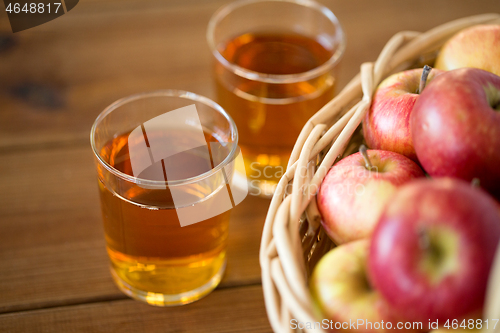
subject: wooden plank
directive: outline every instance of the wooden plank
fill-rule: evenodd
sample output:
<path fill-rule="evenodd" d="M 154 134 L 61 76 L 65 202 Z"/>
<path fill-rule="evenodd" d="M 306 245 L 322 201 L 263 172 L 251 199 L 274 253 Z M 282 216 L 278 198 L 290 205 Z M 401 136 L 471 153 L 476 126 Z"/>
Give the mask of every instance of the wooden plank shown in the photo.
<path fill-rule="evenodd" d="M 46 332 L 112 332 L 129 333 L 146 332 L 150 333 L 187 332 L 225 332 L 229 333 L 240 332 L 271 332 L 264 306 L 261 286 L 250 286 L 217 290 L 197 302 L 180 307 L 164 308 L 158 308 L 130 300 L 121 300 L 109 302 L 40 310 L 0 315 L 0 326 L 3 332 L 15 333 Z"/>
<path fill-rule="evenodd" d="M 91 124 L 101 110 L 115 100 L 136 92 L 166 88 L 174 88 L 190 90 L 214 98 L 211 74 L 211 57 L 205 38 L 206 27 L 211 14 L 225 1 L 207 2 L 191 0 L 184 4 L 179 0 L 173 2 L 102 1 L 81 2 L 68 14 L 47 24 L 15 34 L 16 46 L 0 54 L 0 145 L 0 149 L 32 145 L 56 144 L 62 142 L 86 142 Z M 339 88 L 357 73 L 362 62 L 374 60 L 388 39 L 402 29 L 423 31 L 453 19 L 479 13 L 498 11 L 498 0 L 468 1 L 443 0 L 399 1 L 386 0 L 340 1 L 324 1 L 337 15 L 345 28 L 348 44 L 339 79 Z M 0 25 L 4 31 L 9 29 L 4 20 Z"/>
<path fill-rule="evenodd" d="M 109 273 L 101 219 L 96 177 L 90 146 L 77 148 L 65 147 L 53 149 L 20 151 L 2 155 L 0 166 L 0 262 L 2 266 L 0 273 L 0 312 L 13 311 L 124 297 L 113 284 Z M 258 262 L 258 248 L 263 224 L 269 201 L 254 197 L 249 197 L 234 209 L 231 216 L 228 250 L 228 267 L 221 285 L 225 287 L 260 283 L 260 270 Z"/>
<path fill-rule="evenodd" d="M 115 100 L 130 94 L 150 90 L 170 88 L 191 90 L 209 96 L 211 87 L 210 57 L 205 38 L 205 29 L 210 16 L 220 4 L 216 2 L 194 6 L 144 5 L 124 6 L 130 10 L 122 9 L 118 1 L 113 6 L 103 5 L 103 12 L 99 2 L 89 3 L 81 2 L 75 10 L 60 18 L 42 26 L 15 34 L 16 46 L 0 55 L 0 84 L 2 112 L 0 116 L 0 146 L 20 145 L 67 140 L 85 140 L 93 120 L 105 107 Z"/>

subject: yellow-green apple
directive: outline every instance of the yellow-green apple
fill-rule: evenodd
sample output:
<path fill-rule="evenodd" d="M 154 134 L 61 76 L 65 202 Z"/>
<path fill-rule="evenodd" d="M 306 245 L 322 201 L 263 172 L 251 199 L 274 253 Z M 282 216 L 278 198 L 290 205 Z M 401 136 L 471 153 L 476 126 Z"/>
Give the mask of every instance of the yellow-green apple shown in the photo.
<path fill-rule="evenodd" d="M 435 67 L 439 69 L 447 70 L 451 70 L 464 67 L 470 67 L 482 69 L 493 73 L 500 76 L 500 25 L 489 25 L 477 25 L 463 30 L 455 35 L 446 42 L 442 48 L 436 60 Z"/>
<path fill-rule="evenodd" d="M 310 288 L 314 304 L 319 317 L 323 318 L 322 328 L 332 331 L 355 332 L 359 333 L 370 332 L 389 332 L 395 329 L 399 320 L 377 290 L 371 287 L 366 274 L 367 270 L 367 261 L 369 244 L 369 240 L 358 240 L 335 248 L 322 257 L 314 269 L 310 282 Z"/>
<path fill-rule="evenodd" d="M 424 90 L 415 104 L 411 117 L 411 128 L 414 145 L 418 158 L 423 168 L 432 176 L 448 176 L 470 181 L 474 178 L 478 178 L 482 187 L 497 195 L 500 191 L 500 77 L 483 70 L 472 68 L 462 68 L 443 73 L 434 79 Z"/>
<path fill-rule="evenodd" d="M 388 150 L 396 152 L 406 156 L 412 160 L 417 161 L 417 157 L 413 145 L 410 124 L 410 116 L 415 103 L 419 97 L 421 81 L 423 80 L 429 82 L 443 71 L 437 70 L 432 70 L 430 74 L 423 72 L 428 69 L 412 69 L 391 75 L 380 83 L 374 95 L 372 104 L 363 121 L 363 133 L 366 141 L 369 147 L 375 149 Z"/>
<path fill-rule="evenodd" d="M 370 236 L 377 221 L 386 203 L 396 190 L 397 187 L 415 178 L 424 176 L 423 170 L 411 160 L 402 155 L 390 151 L 374 150 L 367 150 L 366 154 L 372 166 L 367 166 L 364 158 L 361 152 L 353 154 L 341 160 L 331 168 L 320 187 L 317 198 L 317 202 L 322 218 L 322 225 L 329 236 L 336 244 L 340 244 Z"/>
<path fill-rule="evenodd" d="M 461 180 L 449 178 L 437 178 L 416 180 L 400 188 L 385 208 L 372 236 L 368 265 L 369 276 L 374 286 L 391 306 L 397 309 L 406 320 L 427 322 L 437 320 L 444 324 L 448 319 L 461 318 L 480 309 L 483 305 L 489 273 L 500 237 L 500 220 L 494 200 L 484 191 Z"/>

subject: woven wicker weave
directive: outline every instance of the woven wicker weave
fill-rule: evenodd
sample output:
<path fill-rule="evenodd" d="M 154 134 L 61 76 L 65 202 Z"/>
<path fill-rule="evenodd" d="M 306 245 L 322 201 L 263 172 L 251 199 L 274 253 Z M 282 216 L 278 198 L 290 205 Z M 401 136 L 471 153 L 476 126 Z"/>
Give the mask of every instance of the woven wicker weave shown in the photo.
<path fill-rule="evenodd" d="M 315 194 L 330 167 L 341 157 L 350 153 L 353 147 L 359 145 L 359 126 L 371 102 L 372 95 L 377 86 L 384 78 L 393 73 L 432 62 L 443 43 L 460 30 L 478 24 L 500 23 L 500 14 L 486 14 L 464 18 L 450 22 L 423 33 L 408 31 L 400 32 L 393 36 L 386 45 L 375 63 L 366 63 L 362 64 L 360 73 L 344 88 L 340 94 L 321 109 L 306 123 L 293 149 L 286 173 L 281 179 L 272 200 L 266 219 L 260 249 L 260 261 L 262 272 L 262 281 L 267 312 L 274 332 L 291 332 L 290 323 L 291 318 L 301 322 L 316 322 L 321 318 L 315 318 L 312 302 L 307 283 L 311 269 L 324 253 L 331 249 L 334 245 L 328 238 L 320 225 L 320 216 L 316 205 Z M 495 260 L 485 306 L 485 318 L 500 318 L 500 252 Z M 319 329 L 315 332 L 324 332 Z M 499 282 L 495 285 L 492 281 Z"/>

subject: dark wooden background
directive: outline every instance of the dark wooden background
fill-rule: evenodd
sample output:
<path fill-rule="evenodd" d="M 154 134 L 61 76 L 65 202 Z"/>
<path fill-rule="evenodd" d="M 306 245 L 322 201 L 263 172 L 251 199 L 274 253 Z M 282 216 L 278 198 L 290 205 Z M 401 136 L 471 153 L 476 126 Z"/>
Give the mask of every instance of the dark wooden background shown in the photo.
<path fill-rule="evenodd" d="M 230 232 L 228 268 L 220 287 L 204 299 L 184 307 L 158 308 L 130 300 L 114 286 L 108 270 L 93 160 L 89 142 L 90 127 L 97 115 L 110 103 L 129 94 L 163 88 L 184 89 L 214 98 L 211 74 L 211 57 L 205 38 L 206 27 L 211 14 L 226 1 L 184 0 L 162 1 L 83 0 L 69 13 L 44 25 L 14 34 L 10 30 L 4 5 L 0 5 L 0 332 L 271 332 L 266 315 L 260 281 L 258 253 L 261 232 L 269 201 L 250 196 L 232 212 Z M 343 59 L 339 87 L 343 86 L 357 73 L 362 62 L 374 60 L 387 40 L 399 30 L 423 31 L 453 19 L 480 13 L 500 12 L 500 1 L 496 0 L 376 0 L 324 0 L 343 24 L 347 37 L 347 51 Z"/>

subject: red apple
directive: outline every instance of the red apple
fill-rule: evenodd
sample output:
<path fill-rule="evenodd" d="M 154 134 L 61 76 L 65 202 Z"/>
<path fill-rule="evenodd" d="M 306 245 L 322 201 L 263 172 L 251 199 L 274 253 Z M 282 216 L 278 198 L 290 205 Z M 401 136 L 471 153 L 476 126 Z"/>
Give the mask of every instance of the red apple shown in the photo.
<path fill-rule="evenodd" d="M 438 320 L 442 324 L 448 319 L 461 318 L 480 309 L 483 305 L 489 273 L 500 237 L 500 220 L 494 200 L 482 190 L 463 181 L 449 178 L 420 179 L 401 187 L 385 208 L 373 235 L 368 263 L 369 275 L 373 284 L 393 308 L 408 321 L 420 321 L 425 322 Z"/>
<path fill-rule="evenodd" d="M 432 176 L 449 176 L 470 181 L 474 178 L 478 178 L 482 187 L 493 193 L 500 193 L 500 77 L 483 70 L 470 68 L 463 68 L 441 74 L 427 86 L 416 103 L 411 116 L 412 135 L 415 149 L 419 160 L 424 169 Z"/>
<path fill-rule="evenodd" d="M 356 153 L 345 158 L 333 166 L 326 176 L 320 188 L 317 198 L 318 205 L 322 218 L 323 227 L 329 236 L 336 244 L 340 244 L 370 236 L 384 206 L 399 186 L 415 178 L 424 176 L 423 171 L 414 162 L 402 155 L 393 152 L 377 150 L 368 150 L 367 153 L 371 162 L 373 170 L 366 166 L 364 158 L 361 153 Z"/>
<path fill-rule="evenodd" d="M 363 121 L 363 133 L 368 146 L 374 149 L 390 150 L 401 154 L 417 162 L 417 157 L 413 145 L 410 124 L 410 116 L 415 103 L 419 96 L 419 87 L 423 70 L 421 69 L 411 69 L 390 76 L 380 83 L 374 95 L 372 104 Z M 432 70 L 427 78 L 427 82 L 431 81 L 443 71 L 437 70 Z"/>
<path fill-rule="evenodd" d="M 472 67 L 486 70 L 500 76 L 500 25 L 477 25 L 463 30 L 448 40 L 442 48 L 436 60 L 435 67 L 444 70 L 451 70 L 464 67 Z"/>
<path fill-rule="evenodd" d="M 398 320 L 392 310 L 377 291 L 371 287 L 366 275 L 369 240 L 360 240 L 334 248 L 323 257 L 316 266 L 310 280 L 310 288 L 314 304 L 321 314 L 317 316 L 322 318 L 322 328 L 332 331 L 354 332 L 358 333 L 371 332 L 389 332 L 396 329 Z M 344 323 L 349 323 L 343 327 L 340 326 Z"/>

